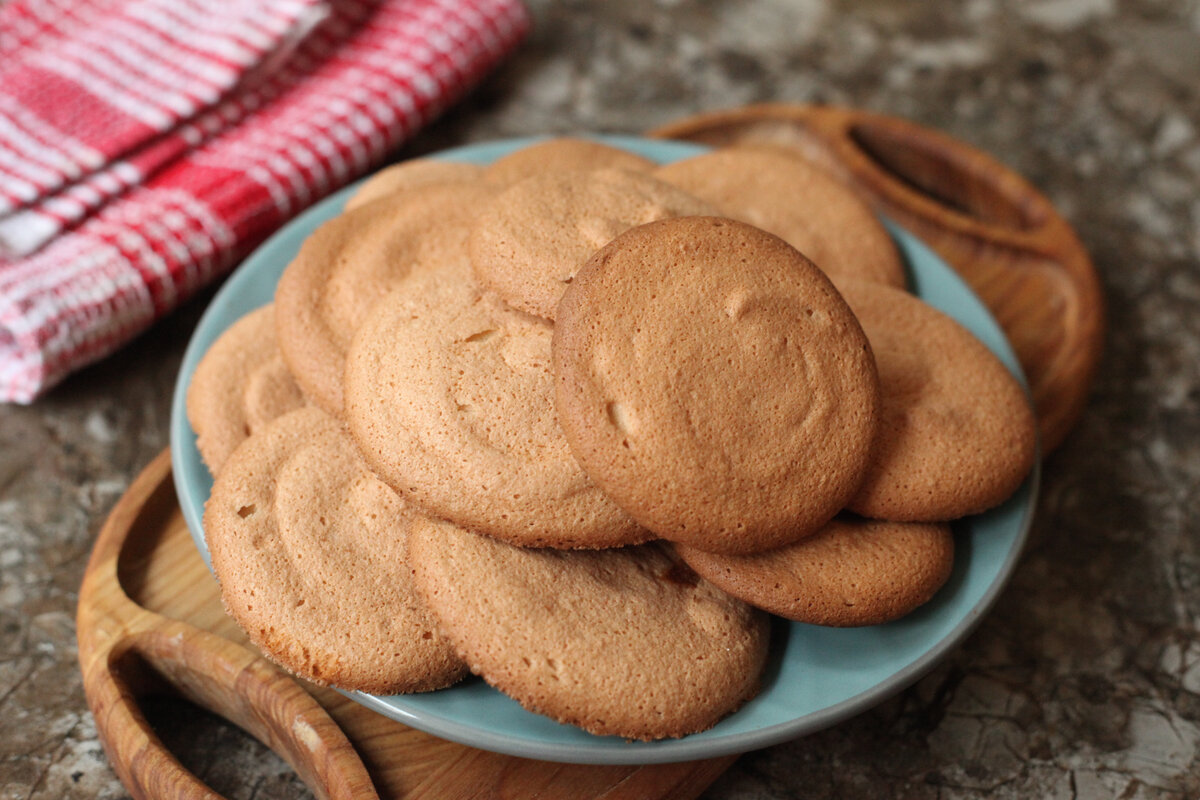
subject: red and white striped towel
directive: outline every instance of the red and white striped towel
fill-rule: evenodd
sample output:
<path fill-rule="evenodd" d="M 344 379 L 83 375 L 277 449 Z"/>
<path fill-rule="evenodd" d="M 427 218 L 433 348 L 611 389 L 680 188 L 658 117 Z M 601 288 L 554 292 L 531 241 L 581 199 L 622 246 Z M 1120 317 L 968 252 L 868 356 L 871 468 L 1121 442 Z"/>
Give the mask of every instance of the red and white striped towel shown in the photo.
<path fill-rule="evenodd" d="M 273 230 L 316 200 L 379 164 L 391 149 L 458 97 L 512 49 L 529 26 L 521 0 L 142 0 L 12 0 L 0 10 L 0 207 L 0 401 L 28 402 L 73 370 L 111 352 L 232 265 Z"/>

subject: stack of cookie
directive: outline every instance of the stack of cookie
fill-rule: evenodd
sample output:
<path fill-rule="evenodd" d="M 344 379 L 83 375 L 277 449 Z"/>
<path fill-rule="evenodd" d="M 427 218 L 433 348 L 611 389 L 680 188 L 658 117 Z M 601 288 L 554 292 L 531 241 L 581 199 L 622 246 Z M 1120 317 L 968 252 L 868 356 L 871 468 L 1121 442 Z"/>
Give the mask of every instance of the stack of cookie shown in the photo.
<path fill-rule="evenodd" d="M 188 410 L 201 454 L 216 478 L 203 521 L 225 607 L 261 649 L 283 666 L 314 682 L 375 693 L 433 691 L 472 672 L 534 711 L 599 734 L 645 739 L 680 736 L 710 727 L 756 693 L 768 648 L 768 614 L 821 625 L 871 625 L 900 617 L 928 600 L 951 573 L 953 541 L 947 521 L 992 507 L 1017 489 L 1034 460 L 1034 420 L 1022 390 L 992 354 L 956 323 L 905 291 L 903 266 L 885 230 L 851 191 L 789 152 L 735 147 L 664 166 L 594 142 L 559 138 L 517 151 L 486 167 L 418 160 L 381 172 L 308 239 L 279 282 L 275 303 L 240 320 L 208 351 L 189 387 Z"/>

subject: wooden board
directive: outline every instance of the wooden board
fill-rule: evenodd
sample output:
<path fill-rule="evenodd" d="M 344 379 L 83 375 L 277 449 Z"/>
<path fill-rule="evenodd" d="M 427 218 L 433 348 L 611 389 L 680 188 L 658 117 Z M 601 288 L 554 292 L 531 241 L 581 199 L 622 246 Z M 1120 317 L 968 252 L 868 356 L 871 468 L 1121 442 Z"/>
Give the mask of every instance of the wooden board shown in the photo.
<path fill-rule="evenodd" d="M 146 468 L 112 512 L 96 543 L 81 589 L 76 628 L 85 692 L 108 756 L 127 789 L 137 798 L 218 798 L 168 752 L 139 711 L 139 699 L 156 692 L 175 692 L 243 727 L 286 759 L 319 798 L 458 798 L 523 797 L 622 800 L 681 800 L 698 796 L 736 757 L 672 765 L 624 767 L 559 765 L 487 753 L 431 737 L 370 711 L 332 691 L 300 683 L 261 657 L 220 607 L 219 590 L 192 543 L 176 501 L 167 452 Z M 655 131 L 653 135 L 714 143 L 765 142 L 800 150 L 823 163 L 931 245 L 972 284 L 1002 323 L 1031 379 L 1046 451 L 1059 443 L 1080 412 L 1099 353 L 1103 321 L 1099 285 L 1089 259 L 1069 226 L 1028 183 L 989 157 L 943 135 L 903 121 L 849 110 L 798 106 L 759 106 L 691 118 Z"/>
<path fill-rule="evenodd" d="M 960 273 L 985 302 L 1010 339 L 1030 382 L 1041 427 L 1043 453 L 1057 448 L 1081 413 L 1102 348 L 1104 317 L 1102 290 L 1089 256 L 1069 224 L 1029 182 L 988 155 L 942 133 L 900 119 L 847 108 L 778 104 L 767 104 L 692 116 L 649 132 L 652 137 L 689 140 L 719 146 L 742 143 L 781 145 L 823 164 L 887 214 L 920 237 Z"/>

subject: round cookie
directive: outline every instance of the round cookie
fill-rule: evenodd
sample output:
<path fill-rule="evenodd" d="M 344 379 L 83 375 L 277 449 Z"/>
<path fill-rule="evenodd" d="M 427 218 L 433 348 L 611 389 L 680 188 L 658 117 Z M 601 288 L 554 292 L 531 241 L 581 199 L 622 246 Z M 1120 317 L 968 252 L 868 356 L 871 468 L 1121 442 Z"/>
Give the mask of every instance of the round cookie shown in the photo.
<path fill-rule="evenodd" d="M 879 433 L 865 480 L 847 507 L 867 517 L 905 521 L 943 521 L 977 513 L 1003 502 L 1019 487 L 1036 459 L 1036 422 L 1026 394 L 1007 368 L 981 343 L 953 319 L 906 292 L 878 284 L 858 282 L 843 285 L 843 294 L 859 319 L 876 354 L 882 398 Z"/>
<path fill-rule="evenodd" d="M 544 321 L 514 310 L 470 282 L 431 273 L 413 274 L 401 287 L 378 304 L 361 327 L 350 348 L 345 378 L 346 420 L 365 457 L 382 479 L 435 515 L 523 546 L 608 547 L 640 542 L 650 538 L 588 479 L 568 448 L 555 416 L 550 358 L 551 327 Z"/>
<path fill-rule="evenodd" d="M 507 188 L 480 215 L 470 237 L 470 256 L 477 278 L 515 308 L 552 320 L 560 296 L 580 267 L 594 252 L 624 231 L 640 224 L 670 217 L 716 213 L 714 208 L 677 188 L 640 173 L 612 169 L 540 173 Z"/>
<path fill-rule="evenodd" d="M 676 737 L 708 728 L 757 693 L 767 651 L 769 626 L 765 615 L 717 590 L 655 544 L 594 552 L 520 549 L 442 522 L 422 519 L 413 525 L 409 546 L 415 582 L 455 648 L 475 672 L 528 709 L 597 734 L 647 740 Z"/>
<path fill-rule="evenodd" d="M 349 211 L 381 198 L 418 188 L 447 183 L 474 182 L 482 178 L 484 168 L 473 164 L 433 159 L 415 159 L 396 164 L 379 171 L 366 180 L 345 203 L 345 211 Z"/>
<path fill-rule="evenodd" d="M 589 260 L 568 288 L 558 308 L 553 347 L 557 409 L 570 447 L 593 480 L 637 521 L 661 537 L 718 553 L 748 553 L 779 547 L 814 533 L 838 512 L 857 489 L 866 468 L 877 423 L 878 385 L 870 347 L 855 317 L 824 274 L 781 239 L 738 221 L 699 217 L 659 221 L 624 233 Z"/>
<path fill-rule="evenodd" d="M 533 175 L 549 172 L 576 171 L 587 171 L 609 167 L 632 171 L 644 172 L 655 168 L 655 162 L 629 152 L 593 141 L 568 137 L 561 137 L 538 142 L 513 152 L 494 161 L 485 171 L 485 179 L 494 184 L 506 186 Z"/>
<path fill-rule="evenodd" d="M 942 523 L 911 523 L 835 518 L 816 534 L 793 544 L 763 553 L 741 556 L 715 555 L 677 544 L 676 551 L 696 572 L 727 593 L 778 616 L 817 625 L 843 627 L 881 624 L 904 616 L 930 599 L 949 577 L 953 567 L 954 543 L 949 525 Z"/>
<path fill-rule="evenodd" d="M 806 255 L 838 285 L 845 279 L 864 279 L 901 287 L 906 286 L 903 264 L 890 236 L 865 202 L 823 169 L 775 148 L 731 147 L 661 166 L 653 175 L 715 205 L 724 214 L 779 236 Z"/>
<path fill-rule="evenodd" d="M 206 504 L 203 525 L 226 610 L 269 657 L 300 676 L 319 684 L 383 694 L 431 690 L 452 684 L 465 674 L 465 667 L 436 629 L 435 621 L 414 590 L 405 546 L 414 514 L 397 494 L 370 473 L 339 423 L 313 406 L 283 416 L 243 443 L 227 461 Z"/>
<path fill-rule="evenodd" d="M 376 301 L 415 268 L 436 268 L 445 263 L 468 258 L 465 244 L 468 227 L 492 190 L 480 184 L 456 183 L 433 186 L 370 203 L 324 223 L 307 239 L 280 279 L 275 295 L 277 335 L 282 355 L 303 391 L 325 410 L 340 417 L 343 404 L 342 380 L 346 350 L 356 329 Z"/>
<path fill-rule="evenodd" d="M 304 404 L 304 398 L 281 357 L 276 341 L 272 306 L 268 305 L 249 313 L 230 326 L 211 346 L 197 366 L 187 390 L 186 411 L 190 423 L 197 436 L 196 445 L 211 474 L 216 475 L 229 455 L 246 438 L 268 422 Z"/>

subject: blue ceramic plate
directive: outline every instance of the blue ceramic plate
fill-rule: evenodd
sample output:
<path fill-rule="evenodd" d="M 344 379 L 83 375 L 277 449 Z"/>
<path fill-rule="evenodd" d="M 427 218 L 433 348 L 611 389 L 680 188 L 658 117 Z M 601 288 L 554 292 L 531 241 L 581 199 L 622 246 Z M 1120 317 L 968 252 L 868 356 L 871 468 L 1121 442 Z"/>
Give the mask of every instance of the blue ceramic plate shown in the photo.
<path fill-rule="evenodd" d="M 975 627 L 1009 578 L 1027 536 L 1035 504 L 1038 476 L 1036 471 L 1004 506 L 956 524 L 956 565 L 948 583 L 930 603 L 902 620 L 884 625 L 853 629 L 832 629 L 776 620 L 770 659 L 760 695 L 710 730 L 679 739 L 647 743 L 595 736 L 526 711 L 479 679 L 427 694 L 387 697 L 351 692 L 350 697 L 409 726 L 474 747 L 528 758 L 577 763 L 624 764 L 676 762 L 749 751 L 807 734 L 864 711 L 917 680 Z M 182 510 L 199 550 L 208 562 L 201 524 L 203 505 L 211 489 L 211 479 L 199 456 L 185 412 L 185 389 L 202 354 L 229 325 L 252 309 L 270 302 L 279 276 L 311 231 L 341 212 L 352 186 L 314 206 L 267 241 L 230 277 L 202 318 L 186 351 L 172 402 L 171 443 L 175 482 Z M 982 303 L 945 263 L 914 237 L 894 225 L 888 225 L 909 266 L 911 285 L 917 295 L 957 319 L 983 341 L 1018 377 L 1022 377 L 1014 352 Z M 623 137 L 597 137 L 606 142 L 663 163 L 697 154 L 705 149 L 691 144 Z M 442 153 L 437 158 L 483 164 L 531 142 L 526 139 L 467 146 Z"/>

